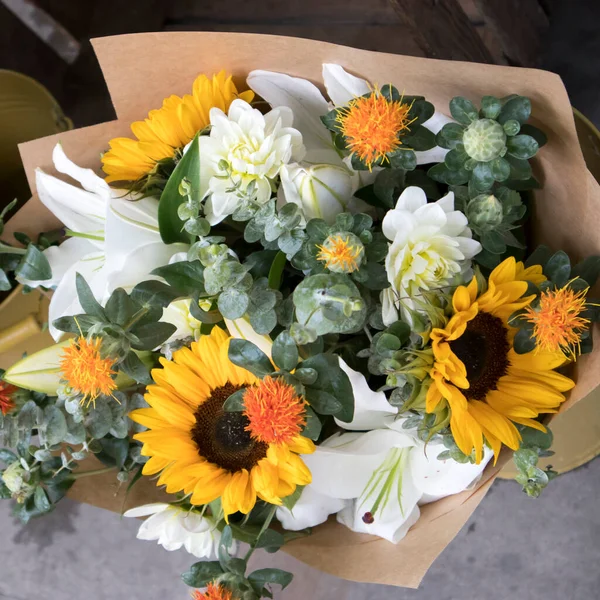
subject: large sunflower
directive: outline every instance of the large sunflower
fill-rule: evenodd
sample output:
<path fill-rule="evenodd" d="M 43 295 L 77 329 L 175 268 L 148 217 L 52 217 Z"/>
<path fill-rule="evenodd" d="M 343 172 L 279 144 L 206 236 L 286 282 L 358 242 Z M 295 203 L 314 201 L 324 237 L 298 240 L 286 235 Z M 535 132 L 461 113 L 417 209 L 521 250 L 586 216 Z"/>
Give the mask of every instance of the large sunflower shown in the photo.
<path fill-rule="evenodd" d="M 444 329 L 433 329 L 431 336 L 435 361 L 430 374 L 434 381 L 428 390 L 426 412 L 434 412 L 441 401 L 447 401 L 451 411 L 450 425 L 453 437 L 461 451 L 468 455 L 475 449 L 477 463 L 482 460 L 484 437 L 497 457 L 503 443 L 515 451 L 519 448 L 521 437 L 515 423 L 542 430 L 546 429 L 534 418 L 543 413 L 555 413 L 565 398 L 563 393 L 575 386 L 572 380 L 553 370 L 565 363 L 565 356 L 559 352 L 549 352 L 539 348 L 526 354 L 517 354 L 512 346 L 516 330 L 507 323 L 512 313 L 529 305 L 536 296 L 525 296 L 528 280 L 539 284 L 545 279 L 539 266 L 526 269 L 512 257 L 500 264 L 490 275 L 487 290 L 478 296 L 478 282 L 474 277 L 469 285 L 458 287 L 452 298 L 453 315 Z"/>
<path fill-rule="evenodd" d="M 234 99 L 240 98 L 250 103 L 254 97 L 254 93 L 250 90 L 239 93 L 231 78 L 222 71 L 210 79 L 204 75 L 199 75 L 193 85 L 192 94 L 181 97 L 173 95 L 165 99 L 160 109 L 150 111 L 146 120 L 132 123 L 131 130 L 137 139 L 125 138 L 115 138 L 109 142 L 110 150 L 103 155 L 102 161 L 107 181 L 136 181 L 150 172 L 159 160 L 173 157 L 178 149 L 182 148 L 193 139 L 195 135 L 210 123 L 209 114 L 211 108 L 216 107 L 226 112 Z"/>
<path fill-rule="evenodd" d="M 268 377 L 261 381 L 250 372 L 236 366 L 228 358 L 229 336 L 216 326 L 210 334 L 203 337 L 189 348 L 183 348 L 174 353 L 172 362 L 161 358 L 162 368 L 151 371 L 155 384 L 148 387 L 145 398 L 151 407 L 133 411 L 129 416 L 136 422 L 148 427 L 148 431 L 136 434 L 135 438 L 143 443 L 142 455 L 150 457 L 143 470 L 145 476 L 161 472 L 157 485 L 165 485 L 167 492 L 191 494 L 191 503 L 196 505 L 206 504 L 220 497 L 226 517 L 235 512 L 249 513 L 258 498 L 273 504 L 281 504 L 281 499 L 293 493 L 298 485 L 311 483 L 311 473 L 298 454 L 310 454 L 316 449 L 312 441 L 300 435 L 305 419 L 304 401 L 294 393 L 294 389 L 282 380 Z M 245 412 L 225 412 L 222 405 L 231 394 L 245 388 Z"/>

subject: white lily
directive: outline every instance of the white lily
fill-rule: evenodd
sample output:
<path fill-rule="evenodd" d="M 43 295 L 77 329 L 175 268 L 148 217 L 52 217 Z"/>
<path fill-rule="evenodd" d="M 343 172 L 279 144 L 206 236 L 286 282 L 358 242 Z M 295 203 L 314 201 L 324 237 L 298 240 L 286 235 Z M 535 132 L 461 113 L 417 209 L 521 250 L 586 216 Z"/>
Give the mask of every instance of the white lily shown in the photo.
<path fill-rule="evenodd" d="M 22 281 L 33 287 L 39 285 L 55 288 L 49 308 L 49 330 L 56 341 L 63 335 L 51 324 L 59 317 L 76 314 L 82 310 L 77 297 L 75 282 L 76 273 L 83 275 L 99 303 L 104 303 L 114 289 L 120 286 L 130 291 L 138 282 L 153 278 L 148 275 L 153 269 L 168 264 L 172 256 L 188 249 L 185 244 L 166 245 L 161 241 L 157 221 L 158 200 L 150 197 L 134 201 L 131 195 L 121 190 L 114 190 L 91 170 L 79 167 L 67 158 L 61 145 L 57 144 L 53 152 L 53 161 L 57 170 L 78 182 L 82 187 L 73 186 L 38 169 L 36 173 L 36 186 L 41 202 L 62 221 L 71 237 L 58 247 L 51 247 L 44 251 L 52 269 L 52 278 L 44 281 Z"/>
<path fill-rule="evenodd" d="M 480 465 L 460 464 L 452 460 L 438 460 L 437 456 L 444 450 L 443 445 L 431 443 L 426 446 L 414 435 L 402 428 L 402 421 L 396 419 L 397 409 L 390 406 L 383 392 L 372 392 L 362 374 L 351 369 L 340 359 L 340 366 L 347 374 L 353 387 L 355 402 L 355 416 L 350 424 L 337 421 L 340 426 L 353 431 L 334 435 L 318 447 L 315 453 L 304 458 L 312 474 L 312 483 L 305 488 L 317 493 L 312 512 L 309 504 L 303 506 L 303 523 L 317 524 L 323 520 L 323 497 L 345 501 L 345 506 L 337 515 L 337 520 L 354 531 L 374 534 L 397 544 L 419 517 L 419 505 L 465 490 L 476 481 L 492 455 L 489 449 Z"/>
<path fill-rule="evenodd" d="M 124 516 L 135 518 L 149 516 L 141 525 L 137 535 L 137 539 L 155 541 L 169 551 L 174 551 L 183 547 L 192 555 L 201 559 L 208 559 L 216 557 L 221 534 L 213 520 L 194 511 L 188 511 L 177 506 L 164 503 L 153 503 L 125 511 Z"/>

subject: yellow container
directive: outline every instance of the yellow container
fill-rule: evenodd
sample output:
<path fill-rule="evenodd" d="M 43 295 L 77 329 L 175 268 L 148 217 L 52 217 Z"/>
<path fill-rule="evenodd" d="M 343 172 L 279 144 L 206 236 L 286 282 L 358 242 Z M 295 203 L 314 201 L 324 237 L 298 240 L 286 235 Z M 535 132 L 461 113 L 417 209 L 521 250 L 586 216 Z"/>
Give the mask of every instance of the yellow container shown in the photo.
<path fill-rule="evenodd" d="M 16 72 L 0 69 L 0 205 L 4 206 L 17 197 L 21 205 L 28 199 L 30 195 L 17 144 L 57 133 L 73 128 L 72 122 L 63 113 L 59 105 L 46 88 L 31 78 Z"/>

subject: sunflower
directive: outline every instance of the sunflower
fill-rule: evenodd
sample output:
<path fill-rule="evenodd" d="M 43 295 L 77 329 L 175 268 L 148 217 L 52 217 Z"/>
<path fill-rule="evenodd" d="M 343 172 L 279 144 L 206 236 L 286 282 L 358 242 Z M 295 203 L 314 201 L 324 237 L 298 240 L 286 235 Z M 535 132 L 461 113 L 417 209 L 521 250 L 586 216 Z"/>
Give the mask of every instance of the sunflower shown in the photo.
<path fill-rule="evenodd" d="M 426 403 L 427 412 L 434 412 L 442 401 L 447 402 L 451 411 L 450 425 L 452 434 L 460 450 L 469 456 L 475 448 L 476 462 L 482 461 L 484 437 L 492 448 L 497 459 L 502 443 L 514 450 L 519 448 L 521 438 L 516 423 L 544 431 L 544 426 L 534 419 L 544 413 L 555 413 L 565 398 L 563 393 L 575 386 L 572 380 L 554 371 L 566 362 L 561 352 L 549 352 L 541 348 L 525 354 L 517 354 L 512 345 L 517 330 L 508 324 L 512 313 L 529 305 L 536 296 L 525 296 L 528 280 L 540 283 L 545 279 L 539 266 L 526 269 L 513 258 L 508 258 L 493 270 L 489 278 L 487 290 L 478 295 L 478 284 L 474 277 L 468 286 L 458 287 L 452 297 L 453 314 L 445 328 L 433 329 L 431 334 L 434 363 L 430 373 L 433 382 L 428 391 Z"/>
<path fill-rule="evenodd" d="M 146 120 L 132 123 L 131 130 L 137 139 L 125 138 L 115 138 L 109 142 L 110 150 L 102 156 L 103 169 L 107 175 L 106 181 L 137 181 L 152 171 L 158 161 L 173 157 L 175 153 L 191 141 L 197 133 L 210 124 L 209 113 L 211 108 L 216 107 L 226 112 L 234 99 L 239 98 L 250 103 L 254 97 L 254 93 L 249 90 L 239 94 L 231 78 L 222 71 L 210 79 L 204 75 L 198 76 L 193 85 L 192 94 L 181 97 L 173 95 L 165 99 L 160 109 L 150 111 Z"/>
<path fill-rule="evenodd" d="M 191 495 L 190 502 L 194 505 L 203 505 L 221 497 L 225 517 L 238 511 L 247 514 L 255 505 L 257 498 L 278 505 L 300 485 L 307 485 L 311 480 L 310 472 L 298 454 L 312 453 L 315 449 L 313 442 L 299 434 L 305 422 L 304 402 L 283 379 L 268 377 L 261 381 L 251 373 L 233 364 L 228 358 L 229 336 L 216 326 L 210 334 L 203 336 L 189 348 L 183 348 L 174 353 L 172 362 L 161 357 L 162 369 L 153 369 L 152 376 L 155 384 L 149 386 L 145 397 L 150 407 L 133 411 L 129 416 L 136 422 L 150 429 L 134 436 L 143 443 L 142 455 L 150 457 L 143 470 L 145 476 L 161 472 L 157 485 L 165 485 L 168 493 L 184 492 Z M 245 412 L 225 412 L 222 407 L 229 396 L 244 388 Z"/>

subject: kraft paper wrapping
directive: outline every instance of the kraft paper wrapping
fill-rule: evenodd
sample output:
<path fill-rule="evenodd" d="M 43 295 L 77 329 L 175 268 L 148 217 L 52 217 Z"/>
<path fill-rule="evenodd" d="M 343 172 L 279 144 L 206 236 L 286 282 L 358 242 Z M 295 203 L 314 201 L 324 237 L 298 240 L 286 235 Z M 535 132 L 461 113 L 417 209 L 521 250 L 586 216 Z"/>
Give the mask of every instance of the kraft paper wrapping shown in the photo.
<path fill-rule="evenodd" d="M 545 188 L 536 193 L 533 221 L 536 242 L 567 251 L 573 260 L 600 253 L 600 188 L 587 171 L 577 139 L 572 112 L 566 91 L 558 75 L 538 70 L 443 61 L 377 53 L 315 41 L 266 35 L 186 32 L 137 34 L 97 39 L 93 41 L 119 120 L 26 143 L 20 147 L 34 197 L 7 225 L 3 238 L 8 239 L 14 231 L 37 233 L 60 225 L 35 196 L 34 168 L 39 167 L 55 175 L 50 155 L 55 142 L 61 141 L 67 155 L 80 164 L 100 172 L 100 152 L 106 149 L 109 138 L 128 134 L 129 122 L 143 118 L 150 109 L 159 107 L 167 95 L 189 93 L 194 78 L 200 73 L 210 74 L 225 69 L 233 74 L 241 88 L 248 72 L 254 69 L 274 70 L 309 79 L 322 88 L 321 67 L 324 62 L 338 63 L 353 73 L 380 84 L 391 82 L 406 93 L 423 95 L 445 113 L 452 96 L 463 95 L 477 101 L 485 94 L 501 96 L 516 92 L 532 100 L 532 122 L 548 134 L 548 143 L 536 158 L 535 171 Z M 501 466 L 508 460 L 508 453 L 501 456 L 496 466 L 489 466 L 475 490 L 467 491 L 423 507 L 420 519 L 398 545 L 364 534 L 354 534 L 333 520 L 315 529 L 312 536 L 287 544 L 283 550 L 312 566 L 345 579 L 417 588 L 429 567 L 466 522 L 484 496 Z M 117 490 L 112 475 L 80 479 L 70 493 L 73 498 L 115 511 L 123 510 L 123 490 Z M 600 383 L 600 351 L 577 360 L 575 374 L 578 384 L 562 410 L 584 397 Z M 138 483 L 126 506 L 155 501 L 164 495 L 146 478 Z"/>

